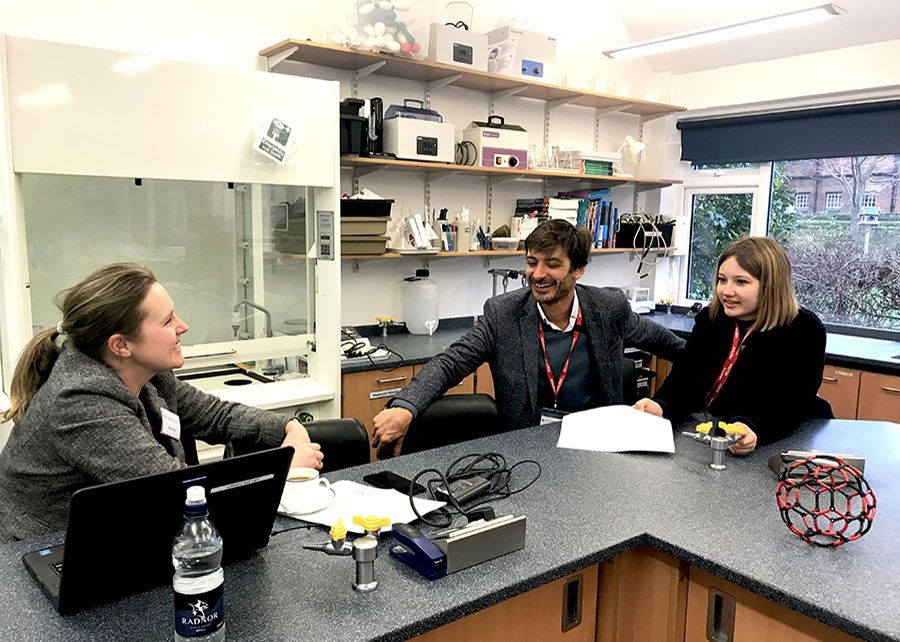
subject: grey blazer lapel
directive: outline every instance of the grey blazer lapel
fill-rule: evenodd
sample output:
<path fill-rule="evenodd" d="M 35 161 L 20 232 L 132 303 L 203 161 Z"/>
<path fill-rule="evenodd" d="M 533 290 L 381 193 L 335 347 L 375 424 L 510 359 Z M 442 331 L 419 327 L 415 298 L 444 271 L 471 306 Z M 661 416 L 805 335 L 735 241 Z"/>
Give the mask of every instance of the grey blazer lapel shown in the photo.
<path fill-rule="evenodd" d="M 539 331 L 540 317 L 537 310 L 535 300 L 529 295 L 523 305 L 522 315 L 519 321 L 519 327 L 521 339 L 521 346 L 525 371 L 525 377 L 529 406 L 536 411 L 538 378 L 542 362 Z"/>
<path fill-rule="evenodd" d="M 604 308 L 602 303 L 595 298 L 592 292 L 586 288 L 578 287 L 577 291 L 582 310 L 583 323 L 585 324 L 601 385 L 603 385 L 608 399 L 610 394 L 609 385 L 612 375 L 609 351 L 608 320 L 608 311 Z"/>

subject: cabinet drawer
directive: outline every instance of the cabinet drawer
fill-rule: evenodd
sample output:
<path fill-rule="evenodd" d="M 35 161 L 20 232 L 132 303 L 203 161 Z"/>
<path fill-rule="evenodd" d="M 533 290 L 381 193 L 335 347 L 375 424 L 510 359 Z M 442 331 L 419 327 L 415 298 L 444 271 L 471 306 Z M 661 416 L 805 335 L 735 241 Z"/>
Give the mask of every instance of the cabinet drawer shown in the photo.
<path fill-rule="evenodd" d="M 857 419 L 891 421 L 895 422 L 900 421 L 900 377 L 896 376 L 863 372 L 861 379 Z"/>
<path fill-rule="evenodd" d="M 857 406 L 861 375 L 860 371 L 852 369 L 825 365 L 822 381 L 818 394 L 830 403 L 835 417 L 839 419 L 857 419 Z"/>

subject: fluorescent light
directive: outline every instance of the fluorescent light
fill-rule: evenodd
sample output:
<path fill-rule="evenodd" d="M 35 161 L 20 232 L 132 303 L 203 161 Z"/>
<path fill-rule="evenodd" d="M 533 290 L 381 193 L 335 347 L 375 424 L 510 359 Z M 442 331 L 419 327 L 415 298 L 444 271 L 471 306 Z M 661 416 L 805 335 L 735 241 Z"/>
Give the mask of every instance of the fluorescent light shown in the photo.
<path fill-rule="evenodd" d="M 844 8 L 834 2 L 828 1 L 806 7 L 746 20 L 731 22 L 642 41 L 604 51 L 605 55 L 611 58 L 628 58 L 652 55 L 674 50 L 740 38 L 821 22 L 846 12 Z"/>

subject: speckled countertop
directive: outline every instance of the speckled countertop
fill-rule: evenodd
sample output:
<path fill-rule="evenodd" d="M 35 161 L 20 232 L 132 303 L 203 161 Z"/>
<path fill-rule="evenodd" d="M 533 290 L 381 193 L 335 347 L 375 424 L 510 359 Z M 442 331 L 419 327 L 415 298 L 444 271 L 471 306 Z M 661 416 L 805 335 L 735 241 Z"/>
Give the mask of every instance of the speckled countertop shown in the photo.
<path fill-rule="evenodd" d="M 900 560 L 895 551 L 900 532 L 900 481 L 894 471 L 900 451 L 900 425 L 886 422 L 812 421 L 789 440 L 763 448 L 742 460 L 729 456 L 727 471 L 711 471 L 709 447 L 678 437 L 675 455 L 617 454 L 557 449 L 558 424 L 528 429 L 333 473 L 330 481 L 343 478 L 360 481 L 365 473 L 386 469 L 408 476 L 429 466 L 447 467 L 455 458 L 470 452 L 501 452 L 510 463 L 528 459 L 539 461 L 544 473 L 526 492 L 493 503 L 498 514 L 527 514 L 527 537 L 525 549 L 432 582 L 390 557 L 384 540 L 376 564 L 377 592 L 359 595 L 350 589 L 355 567 L 349 558 L 333 557 L 302 549 L 303 544 L 328 540 L 324 527 L 280 533 L 252 559 L 226 566 L 227 638 L 244 641 L 317 640 L 323 642 L 404 640 L 641 545 L 649 545 L 864 640 L 900 642 L 900 610 L 895 607 L 900 590 Z M 821 549 L 805 543 L 783 526 L 775 502 L 776 479 L 766 464 L 768 456 L 790 446 L 853 453 L 867 457 L 866 476 L 878 497 L 878 513 L 871 531 L 860 540 L 835 549 Z M 0 639 L 22 641 L 171 640 L 172 592 L 167 586 L 72 616 L 59 617 L 27 573 L 19 557 L 38 542 L 0 546 Z M 522 484 L 528 475 L 523 465 L 515 478 Z"/>
<path fill-rule="evenodd" d="M 892 358 L 900 355 L 900 341 L 891 341 L 828 333 L 826 349 L 826 364 L 871 370 L 900 375 L 900 358 Z M 377 362 L 380 367 L 423 363 L 442 351 L 471 328 L 471 319 L 441 320 L 441 326 L 432 337 L 401 332 L 388 335 L 384 343 L 402 356 L 402 360 L 392 355 L 388 360 Z M 655 313 L 645 317 L 666 327 L 676 334 L 686 338 L 693 328 L 694 320 L 678 314 Z M 365 357 L 342 362 L 342 374 L 376 369 Z M 382 338 L 378 337 L 372 339 L 373 345 Z"/>

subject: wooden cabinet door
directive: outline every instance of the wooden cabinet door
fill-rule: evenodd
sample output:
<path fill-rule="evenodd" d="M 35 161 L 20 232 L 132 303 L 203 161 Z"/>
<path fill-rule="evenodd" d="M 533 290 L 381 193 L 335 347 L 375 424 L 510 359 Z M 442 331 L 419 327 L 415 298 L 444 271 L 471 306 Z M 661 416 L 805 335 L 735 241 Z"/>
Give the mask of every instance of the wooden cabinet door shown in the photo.
<path fill-rule="evenodd" d="M 666 360 L 655 356 L 654 355 L 651 359 L 649 368 L 656 373 L 656 377 L 653 377 L 650 382 L 650 396 L 656 393 L 670 372 L 672 368 L 672 362 Z"/>
<path fill-rule="evenodd" d="M 344 374 L 342 378 L 342 406 L 341 413 L 342 417 L 351 417 L 359 419 L 364 425 L 371 440 L 373 432 L 373 417 L 383 409 L 385 403 L 401 389 L 409 383 L 413 375 L 413 366 L 404 366 L 387 373 L 379 370 Z M 371 460 L 375 462 L 375 450 L 370 447 Z"/>
<path fill-rule="evenodd" d="M 689 565 L 650 547 L 645 546 L 622 554 L 600 565 L 598 581 L 597 627 L 596 642 L 681 642 L 698 638 L 684 638 L 684 613 L 686 605 Z"/>
<path fill-rule="evenodd" d="M 784 642 L 858 642 L 857 639 L 760 596 L 691 566 L 687 604 L 687 614 L 684 641 L 707 641 L 707 627 L 710 587 L 734 598 L 734 636 L 726 639 L 730 642 L 751 641 Z"/>
<path fill-rule="evenodd" d="M 542 586 L 414 638 L 412 642 L 592 642 L 595 638 L 596 614 L 597 566 L 593 566 Z M 572 602 L 580 598 L 581 621 L 563 633 L 564 611 L 572 607 Z M 570 583 L 580 576 L 581 588 L 577 597 L 568 592 L 573 587 Z"/>
<path fill-rule="evenodd" d="M 474 373 L 468 376 L 456 385 L 450 388 L 444 395 L 463 394 L 470 394 L 475 392 L 475 376 Z M 425 364 L 414 365 L 413 375 L 417 374 L 423 368 Z"/>
<path fill-rule="evenodd" d="M 896 376 L 864 372 L 861 378 L 857 416 L 858 419 L 900 422 L 900 377 Z"/>
<path fill-rule="evenodd" d="M 494 388 L 492 375 L 488 363 L 483 363 L 476 371 L 475 375 L 476 379 L 475 384 L 475 392 L 487 394 L 494 398 Z"/>
<path fill-rule="evenodd" d="M 818 394 L 830 403 L 835 417 L 839 419 L 857 419 L 857 406 L 860 384 L 860 378 L 861 372 L 857 370 L 826 365 L 824 371 L 821 385 Z"/>

